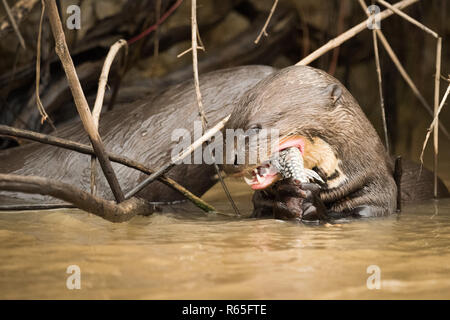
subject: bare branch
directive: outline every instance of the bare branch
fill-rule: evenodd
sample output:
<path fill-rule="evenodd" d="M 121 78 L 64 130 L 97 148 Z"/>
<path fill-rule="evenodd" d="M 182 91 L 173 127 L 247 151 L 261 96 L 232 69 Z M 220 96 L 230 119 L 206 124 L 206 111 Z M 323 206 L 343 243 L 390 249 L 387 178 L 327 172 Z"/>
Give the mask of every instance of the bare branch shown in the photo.
<path fill-rule="evenodd" d="M 163 175 L 167 172 L 178 163 L 188 156 L 198 148 L 204 143 L 210 139 L 219 131 L 223 128 L 230 117 L 229 115 L 219 122 L 213 127 L 205 132 L 202 137 L 201 137 L 192 144 L 184 151 L 175 157 L 168 163 L 164 165 L 158 170 L 147 178 L 126 194 L 126 199 L 132 197 L 140 191 L 159 177 Z"/>
<path fill-rule="evenodd" d="M 449 84 L 446 91 L 433 120 L 429 128 L 428 128 L 426 136 L 423 145 L 421 153 L 420 158 L 421 163 L 423 164 L 423 160 L 424 152 L 428 142 L 431 132 L 436 129 L 436 124 L 438 121 L 438 117 L 450 93 L 450 86 Z"/>
<path fill-rule="evenodd" d="M 99 84 L 96 98 L 94 106 L 92 113 L 94 122 L 97 129 L 98 130 L 100 116 L 103 104 L 105 89 L 108 79 L 109 72 L 112 64 L 120 48 L 125 47 L 125 51 L 127 52 L 128 48 L 126 40 L 121 39 L 114 43 L 111 47 L 108 53 L 103 66 L 99 80 Z M 92 155 L 91 160 L 91 193 L 95 195 L 95 187 L 96 185 L 95 180 L 96 174 L 96 157 Z"/>
<path fill-rule="evenodd" d="M 424 31 L 432 35 L 433 37 L 438 38 L 439 36 L 437 33 L 427 27 L 411 17 L 400 10 L 393 6 L 389 3 L 383 0 L 377 0 L 379 3 L 383 5 L 389 9 L 409 22 L 415 25 Z"/>
<path fill-rule="evenodd" d="M 36 61 L 36 77 L 35 92 L 37 108 L 41 116 L 41 124 L 48 120 L 49 123 L 53 130 L 57 130 L 53 122 L 47 113 L 44 107 L 40 98 L 40 88 L 39 90 L 40 82 L 40 76 L 41 54 L 41 48 L 42 28 L 44 16 L 45 9 L 45 5 L 42 0 L 42 6 L 39 26 L 38 33 Z"/>
<path fill-rule="evenodd" d="M 198 72 L 198 64 L 197 51 L 198 47 L 197 43 L 197 39 L 200 39 L 198 28 L 196 12 L 196 0 L 191 0 L 191 33 L 193 70 L 194 78 L 194 82 L 198 108 L 202 123 L 203 132 L 205 132 L 207 128 L 207 124 L 206 113 L 205 115 L 202 99 L 200 88 Z M 234 210 L 236 215 L 241 215 L 236 205 L 233 200 L 229 191 L 224 181 L 218 166 L 214 160 L 214 164 L 213 164 L 217 174 L 222 187 L 228 199 Z"/>
<path fill-rule="evenodd" d="M 385 140 L 386 149 L 388 153 L 389 155 L 390 153 L 390 147 L 388 133 L 386 118 L 386 114 L 384 102 L 382 84 L 381 67 L 379 55 L 377 36 L 377 34 L 375 28 L 372 32 L 375 58 L 377 75 L 379 89 L 380 103 L 383 125 Z"/>
<path fill-rule="evenodd" d="M 58 11 L 55 0 L 45 0 L 45 2 L 56 46 L 56 52 L 60 59 L 66 74 L 69 84 L 76 106 L 84 127 L 90 138 L 92 145 L 106 178 L 117 201 L 121 202 L 125 199 L 116 176 L 110 163 L 103 145 L 102 140 L 99 134 L 85 97 L 72 60 L 70 56 Z"/>
<path fill-rule="evenodd" d="M 377 76 L 379 88 L 380 103 L 383 125 L 384 132 L 385 138 L 385 143 L 388 154 L 390 153 L 390 148 L 388 134 L 387 124 L 386 119 L 386 115 L 383 95 L 382 84 L 381 67 L 379 55 L 377 35 L 377 29 L 374 28 L 372 31 L 374 51 L 376 67 Z M 370 16 L 367 11 L 367 7 L 364 0 L 359 0 L 359 2 L 364 11 L 365 10 L 367 14 L 369 18 Z"/>
<path fill-rule="evenodd" d="M 371 22 L 369 17 L 368 19 L 364 21 L 353 27 L 337 37 L 333 39 L 301 60 L 295 65 L 307 65 L 309 64 L 329 51 L 341 45 L 341 44 L 357 35 L 359 33 L 367 29 L 367 22 Z M 395 4 L 394 7 L 401 9 L 409 6 L 420 0 L 404 0 Z M 380 13 L 379 16 L 380 21 L 392 15 L 394 13 L 388 9 Z"/>
<path fill-rule="evenodd" d="M 4 125 L 0 125 L 0 135 L 4 135 L 17 137 L 55 146 L 78 152 L 84 154 L 91 155 L 95 155 L 92 147 L 76 142 L 44 134 L 11 127 Z M 195 195 L 172 179 L 164 176 L 161 176 L 157 179 L 174 190 L 179 192 L 195 205 L 206 212 L 218 212 L 215 208 L 200 198 Z M 142 164 L 126 157 L 111 153 L 108 153 L 108 157 L 112 161 L 140 171 L 149 175 L 155 172 Z"/>
<path fill-rule="evenodd" d="M 103 104 L 105 89 L 107 83 L 110 70 L 112 64 L 117 54 L 122 47 L 125 47 L 125 51 L 129 50 L 128 49 L 127 43 L 125 39 L 121 39 L 114 43 L 111 47 L 105 59 L 99 80 L 99 84 L 95 102 L 92 114 L 95 123 L 98 129 L 100 116 Z"/>
<path fill-rule="evenodd" d="M 184 51 L 177 55 L 177 58 L 179 58 L 188 53 L 192 51 L 192 47 L 190 47 L 190 48 Z M 204 47 L 200 46 L 197 47 L 197 48 L 203 51 L 205 51 Z"/>
<path fill-rule="evenodd" d="M 433 116 L 433 111 L 431 107 L 420 92 L 408 74 L 395 53 L 381 30 L 376 29 L 377 36 L 380 40 L 386 51 L 390 57 L 392 61 L 405 81 L 409 86 L 415 95 L 432 118 Z M 445 126 L 439 121 L 439 126 L 441 130 L 448 139 L 450 139 L 450 135 Z M 360 1 L 361 6 L 368 16 L 367 7 L 364 1 Z"/>
<path fill-rule="evenodd" d="M 278 3 L 278 0 L 275 0 L 271 9 L 268 17 L 263 27 L 258 36 L 254 42 L 256 45 L 259 42 L 263 34 L 265 35 L 263 36 L 268 36 L 267 32 L 267 28 L 273 14 L 275 10 Z"/>
<path fill-rule="evenodd" d="M 437 40 L 436 55 L 436 61 L 435 80 L 434 103 L 434 118 L 437 118 L 437 121 L 439 121 L 439 112 L 438 114 L 439 106 L 439 97 L 440 83 L 441 61 L 442 39 L 440 36 Z M 438 136 L 439 130 L 434 130 L 434 144 L 433 142 L 434 150 L 434 197 L 437 198 L 437 194 L 438 192 L 437 188 L 438 184 L 438 155 L 439 147 Z"/>
<path fill-rule="evenodd" d="M 198 67 L 197 48 L 198 50 L 197 41 L 197 29 L 196 6 L 196 0 L 191 0 L 191 29 L 192 53 L 193 69 L 195 90 L 196 94 L 198 107 L 200 116 L 202 121 L 203 131 L 205 131 L 207 127 L 207 121 L 203 106 L 202 98 L 199 84 Z"/>

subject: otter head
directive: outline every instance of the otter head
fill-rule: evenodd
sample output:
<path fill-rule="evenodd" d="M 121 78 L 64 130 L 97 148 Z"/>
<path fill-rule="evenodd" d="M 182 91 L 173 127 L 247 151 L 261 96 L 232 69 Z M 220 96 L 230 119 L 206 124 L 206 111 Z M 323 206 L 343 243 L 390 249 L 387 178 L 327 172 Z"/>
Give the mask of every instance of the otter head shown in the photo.
<path fill-rule="evenodd" d="M 343 139 L 351 133 L 350 127 L 355 127 L 355 117 L 360 118 L 358 108 L 352 108 L 358 105 L 345 88 L 334 78 L 322 71 L 310 67 L 300 66 L 294 66 L 279 71 L 261 81 L 246 93 L 234 110 L 225 128 L 227 137 L 224 167 L 225 172 L 238 176 L 247 175 L 251 180 L 247 180 L 254 190 L 267 188 L 281 177 L 268 161 L 276 152 L 289 147 L 298 147 L 303 156 L 305 167 L 311 169 L 324 164 L 325 171 L 330 171 L 330 176 L 337 168 L 336 152 L 332 148 L 334 140 Z M 232 139 L 228 138 L 235 133 L 234 145 Z"/>

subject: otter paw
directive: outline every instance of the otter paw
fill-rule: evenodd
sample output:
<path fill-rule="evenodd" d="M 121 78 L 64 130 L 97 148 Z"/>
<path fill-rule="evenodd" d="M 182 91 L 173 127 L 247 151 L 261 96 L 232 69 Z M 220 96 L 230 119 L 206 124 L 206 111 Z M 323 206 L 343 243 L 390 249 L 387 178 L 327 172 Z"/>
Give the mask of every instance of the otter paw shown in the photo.
<path fill-rule="evenodd" d="M 323 220 L 327 220 L 328 216 L 327 214 L 327 210 L 325 206 L 320 198 L 320 188 L 317 184 L 311 183 L 305 183 L 301 185 L 305 191 L 306 197 L 303 203 L 303 213 L 302 220 L 309 221 Z"/>
<path fill-rule="evenodd" d="M 252 200 L 254 209 L 253 210 L 251 217 L 254 218 L 271 218 L 273 217 L 273 213 L 274 195 L 271 194 L 265 191 L 256 191 L 253 195 Z"/>
<path fill-rule="evenodd" d="M 320 188 L 317 184 L 311 183 L 300 183 L 299 181 L 290 179 L 284 180 L 276 186 L 276 198 L 273 207 L 273 214 L 276 219 L 297 219 L 307 221 L 323 220 L 326 219 L 326 209 L 319 196 Z"/>

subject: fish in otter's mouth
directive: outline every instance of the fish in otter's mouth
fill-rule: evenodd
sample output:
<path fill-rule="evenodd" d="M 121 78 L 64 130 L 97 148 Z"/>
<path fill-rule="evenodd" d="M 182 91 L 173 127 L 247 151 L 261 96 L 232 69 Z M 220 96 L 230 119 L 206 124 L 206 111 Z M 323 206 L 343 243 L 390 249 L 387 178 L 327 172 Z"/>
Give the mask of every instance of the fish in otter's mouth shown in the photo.
<path fill-rule="evenodd" d="M 276 181 L 290 178 L 303 183 L 309 182 L 315 180 L 319 182 L 324 183 L 320 176 L 314 171 L 304 167 L 303 163 L 304 143 L 302 138 L 293 136 L 285 139 L 279 144 L 278 152 L 272 155 L 269 160 L 266 161 L 259 166 L 250 170 L 245 173 L 248 177 L 244 176 L 244 180 L 254 190 L 260 190 L 265 189 L 275 183 Z"/>

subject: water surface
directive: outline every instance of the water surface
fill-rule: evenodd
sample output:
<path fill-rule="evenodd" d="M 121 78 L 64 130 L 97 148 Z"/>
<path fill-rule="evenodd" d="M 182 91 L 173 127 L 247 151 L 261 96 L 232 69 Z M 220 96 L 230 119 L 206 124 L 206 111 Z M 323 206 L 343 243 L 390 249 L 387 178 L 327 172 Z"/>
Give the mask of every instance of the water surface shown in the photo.
<path fill-rule="evenodd" d="M 0 298 L 49 298 L 190 299 L 306 299 L 425 298 L 450 298 L 450 199 L 408 206 L 401 214 L 385 218 L 359 220 L 332 226 L 310 226 L 276 220 L 239 219 L 234 217 L 196 213 L 156 214 L 150 217 L 137 217 L 126 223 L 113 224 L 81 211 L 73 209 L 19 212 L 0 212 Z M 78 265 L 81 270 L 81 290 L 68 290 L 66 286 L 66 270 L 69 265 Z M 367 267 L 377 265 L 381 271 L 381 289 L 369 290 L 366 284 L 368 276 Z M 205 197 L 224 212 L 232 214 L 219 188 L 213 189 Z M 244 213 L 250 212 L 249 192 L 239 187 L 233 187 L 238 205 Z"/>

